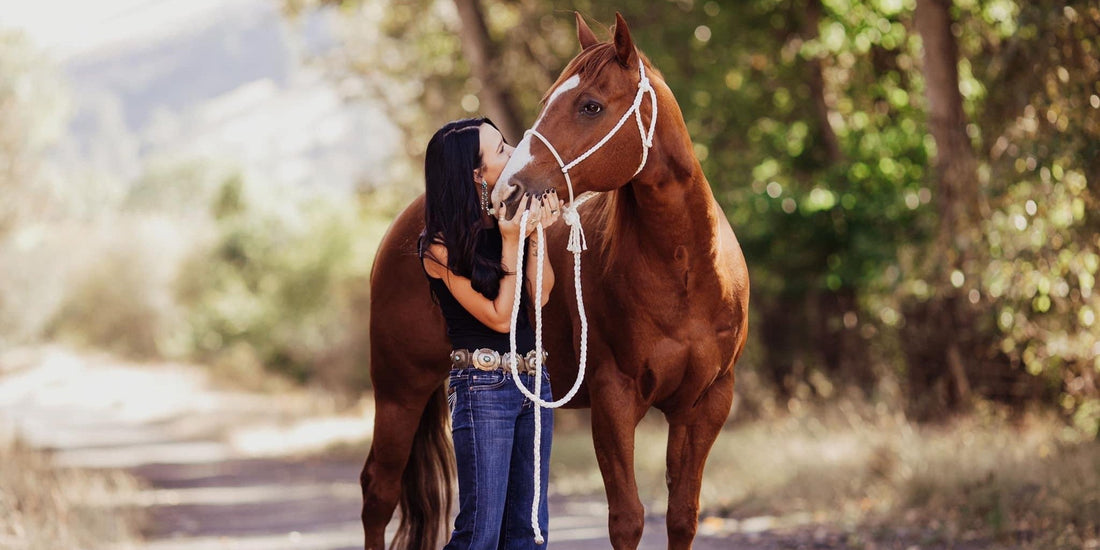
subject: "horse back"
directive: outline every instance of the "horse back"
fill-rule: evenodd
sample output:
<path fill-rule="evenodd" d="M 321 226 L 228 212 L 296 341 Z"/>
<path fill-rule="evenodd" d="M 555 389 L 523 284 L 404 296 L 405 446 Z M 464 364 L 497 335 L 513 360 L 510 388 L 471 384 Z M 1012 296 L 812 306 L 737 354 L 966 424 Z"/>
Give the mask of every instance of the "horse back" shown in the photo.
<path fill-rule="evenodd" d="M 396 218 L 382 239 L 375 257 L 370 280 L 371 289 L 370 316 L 371 378 L 376 394 L 381 398 L 386 392 L 423 391 L 434 389 L 445 377 L 449 369 L 448 355 L 450 350 L 444 321 L 439 306 L 432 301 L 429 284 L 417 253 L 417 240 L 424 224 L 424 196 L 420 195 Z"/>

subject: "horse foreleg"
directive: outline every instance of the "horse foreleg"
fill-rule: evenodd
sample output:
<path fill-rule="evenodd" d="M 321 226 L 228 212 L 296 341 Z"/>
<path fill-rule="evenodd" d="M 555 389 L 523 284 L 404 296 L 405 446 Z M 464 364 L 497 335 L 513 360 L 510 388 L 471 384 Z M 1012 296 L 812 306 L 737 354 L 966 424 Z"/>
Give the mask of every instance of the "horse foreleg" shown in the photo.
<path fill-rule="evenodd" d="M 615 367 L 608 365 L 602 372 L 614 371 L 616 373 L 592 386 L 592 432 L 595 452 L 604 482 L 609 511 L 609 535 L 612 546 L 615 550 L 635 550 L 639 544 L 644 526 L 644 509 L 639 498 L 634 468 L 635 429 L 648 405 L 636 402 L 637 393 L 627 380 L 619 374 Z"/>
<path fill-rule="evenodd" d="M 413 412 L 396 400 L 388 400 L 380 396 L 375 405 L 375 421 L 371 447 L 360 478 L 363 500 L 361 518 L 364 529 L 366 550 L 385 550 L 385 529 L 396 507 L 401 491 L 402 474 L 408 461 L 412 444 L 420 416 L 419 411 Z"/>
<path fill-rule="evenodd" d="M 702 476 L 706 459 L 729 414 L 733 396 L 733 373 L 731 368 L 727 373 L 716 380 L 694 406 L 681 410 L 676 410 L 666 414 L 669 424 L 669 434 L 666 454 L 667 476 L 669 495 L 667 517 L 668 549 L 673 550 L 685 550 L 691 548 L 696 533 Z"/>

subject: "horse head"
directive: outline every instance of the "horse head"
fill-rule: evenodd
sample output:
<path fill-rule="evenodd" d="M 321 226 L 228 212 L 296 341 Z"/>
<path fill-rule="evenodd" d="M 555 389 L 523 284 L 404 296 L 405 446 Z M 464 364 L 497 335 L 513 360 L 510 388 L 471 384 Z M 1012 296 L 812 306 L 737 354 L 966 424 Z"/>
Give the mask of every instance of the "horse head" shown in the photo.
<path fill-rule="evenodd" d="M 513 212 L 523 194 L 537 194 L 553 188 L 565 200 L 588 191 L 609 191 L 623 186 L 643 170 L 655 130 L 658 88 L 669 94 L 663 82 L 656 88 L 650 85 L 650 77 L 657 81 L 660 77 L 635 47 L 628 26 L 620 14 L 616 14 L 613 42 L 599 42 L 578 12 L 576 16 L 579 41 L 583 49 L 566 67 L 543 100 L 543 108 L 536 122 L 519 143 L 492 192 L 493 205 L 505 204 L 509 213 Z"/>

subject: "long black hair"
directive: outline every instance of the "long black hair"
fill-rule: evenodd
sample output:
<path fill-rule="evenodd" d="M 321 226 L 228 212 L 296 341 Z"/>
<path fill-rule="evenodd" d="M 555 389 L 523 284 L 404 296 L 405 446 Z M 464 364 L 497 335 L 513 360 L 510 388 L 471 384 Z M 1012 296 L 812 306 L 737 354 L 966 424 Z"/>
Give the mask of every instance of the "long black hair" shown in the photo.
<path fill-rule="evenodd" d="M 480 147 L 480 128 L 483 123 L 497 127 L 487 118 L 472 118 L 450 122 L 437 131 L 428 143 L 425 159 L 425 229 L 418 241 L 419 255 L 437 261 L 427 250 L 433 243 L 441 243 L 447 248 L 447 268 L 455 274 L 469 278 L 473 288 L 490 299 L 495 299 L 499 292 L 500 280 L 505 274 L 499 253 L 493 257 L 484 255 L 485 248 L 478 245 L 483 241 L 499 246 L 499 237 L 491 240 L 482 221 L 482 206 L 478 188 L 473 180 L 473 171 L 482 166 Z"/>

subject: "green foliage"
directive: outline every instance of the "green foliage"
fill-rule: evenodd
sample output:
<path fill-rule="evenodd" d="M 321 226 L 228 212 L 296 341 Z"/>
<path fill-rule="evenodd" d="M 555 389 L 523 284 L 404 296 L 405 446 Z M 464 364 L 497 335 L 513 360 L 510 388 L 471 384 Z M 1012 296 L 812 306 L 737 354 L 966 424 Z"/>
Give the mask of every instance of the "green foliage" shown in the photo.
<path fill-rule="evenodd" d="M 263 193 L 281 198 L 278 204 L 257 197 L 258 189 L 251 189 L 240 178 L 228 178 L 212 198 L 210 209 L 216 225 L 216 237 L 184 263 L 177 284 L 176 299 L 185 307 L 188 326 L 187 349 L 199 357 L 216 358 L 224 353 L 243 358 L 300 381 L 323 379 L 350 390 L 365 385 L 365 354 L 353 344 L 366 337 L 364 327 L 358 319 L 356 294 L 366 293 L 362 279 L 370 262 L 354 241 L 366 236 L 354 206 L 326 197 L 301 198 L 289 193 Z M 331 376 L 318 372 L 325 367 L 342 369 L 344 378 Z"/>
<path fill-rule="evenodd" d="M 70 342 L 98 347 L 134 357 L 162 357 L 209 362 L 222 378 L 255 387 L 270 388 L 261 378 L 272 373 L 355 394 L 367 385 L 367 276 L 375 249 L 393 213 L 399 193 L 365 192 L 354 201 L 339 193 L 314 190 L 264 188 L 212 164 L 167 162 L 150 164 L 122 202 L 122 212 L 94 228 L 76 227 L 46 243 L 52 251 L 80 246 L 80 254 L 65 267 L 71 273 L 60 303 L 48 318 L 47 335 Z"/>
<path fill-rule="evenodd" d="M 952 8 L 959 51 L 959 87 L 978 166 L 980 213 L 972 238 L 980 243 L 945 284 L 932 275 L 946 261 L 933 238 L 940 223 L 938 194 L 935 145 L 929 131 L 922 44 L 912 19 L 918 0 L 757 0 L 735 3 L 706 0 L 625 0 L 612 7 L 584 0 L 545 2 L 482 1 L 500 67 L 500 84 L 511 92 L 528 122 L 539 112 L 538 98 L 577 48 L 571 9 L 585 14 L 602 40 L 616 9 L 625 14 L 635 41 L 661 71 L 678 99 L 699 160 L 747 255 L 753 283 L 752 364 L 783 392 L 825 395 L 829 377 L 890 397 L 908 369 L 907 334 L 943 335 L 933 316 L 914 315 L 911 305 L 937 299 L 953 285 L 978 313 L 973 336 L 972 371 L 997 362 L 1011 401 L 1051 395 L 1085 433 L 1097 434 L 1100 392 L 1100 322 L 1095 283 L 1100 247 L 1095 184 L 1100 178 L 1100 92 L 1096 32 L 1100 25 L 1100 8 L 1082 1 L 957 0 Z M 474 113 L 481 84 L 469 75 L 456 33 L 461 31 L 451 2 L 390 0 L 384 3 L 341 1 L 349 25 L 379 20 L 389 47 L 348 49 L 344 72 L 366 77 L 399 75 L 411 93 L 380 93 L 428 116 L 398 119 L 407 130 L 409 154 L 419 154 L 428 133 L 443 121 Z M 1036 375 L 1054 392 L 1017 391 Z M 992 391 L 978 382 L 975 393 Z"/>
<path fill-rule="evenodd" d="M 970 24 L 976 27 L 969 55 L 994 59 L 975 75 L 991 90 L 1016 90 L 1012 93 L 991 93 L 977 110 L 988 156 L 983 172 L 990 210 L 982 228 L 989 249 L 981 261 L 981 297 L 994 307 L 1001 352 L 1014 364 L 1061 390 L 1058 404 L 1081 430 L 1096 437 L 1100 432 L 1100 300 L 1095 288 L 1100 265 L 1100 199 L 1096 185 L 1100 177 L 1100 45 L 1094 39 L 1100 24 L 1100 8 L 1086 2 L 1039 2 L 1019 4 L 988 1 Z M 1015 14 L 1008 26 L 997 14 Z"/>
<path fill-rule="evenodd" d="M 209 214 L 209 205 L 212 198 L 220 189 L 222 182 L 236 169 L 217 165 L 207 161 L 182 161 L 174 159 L 152 159 L 145 164 L 143 173 L 130 186 L 122 206 L 123 210 L 133 212 L 151 212 L 162 213 L 177 219 L 196 218 L 206 218 Z"/>

